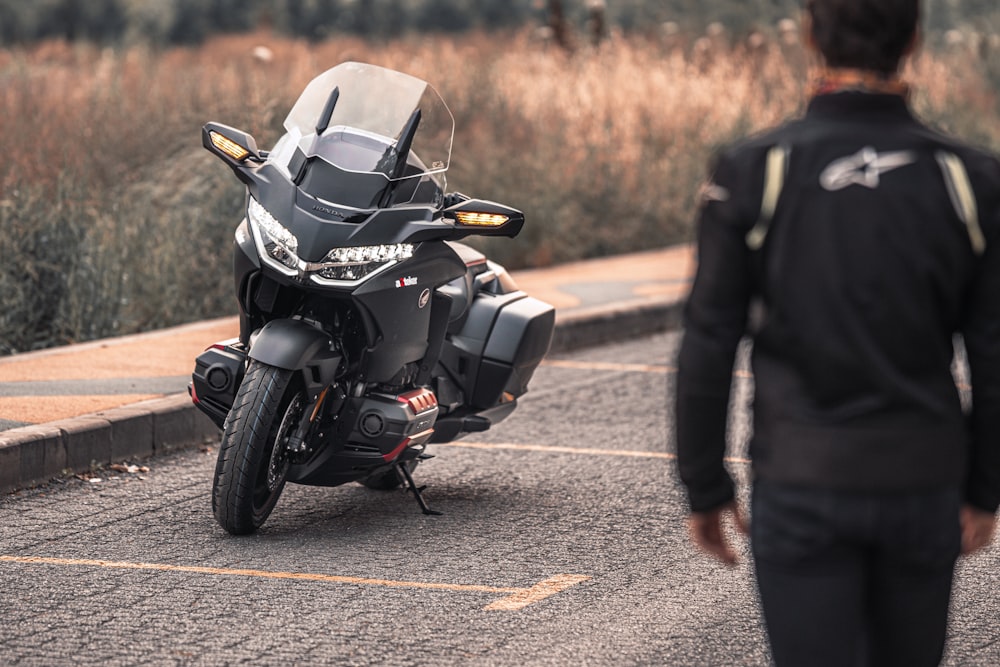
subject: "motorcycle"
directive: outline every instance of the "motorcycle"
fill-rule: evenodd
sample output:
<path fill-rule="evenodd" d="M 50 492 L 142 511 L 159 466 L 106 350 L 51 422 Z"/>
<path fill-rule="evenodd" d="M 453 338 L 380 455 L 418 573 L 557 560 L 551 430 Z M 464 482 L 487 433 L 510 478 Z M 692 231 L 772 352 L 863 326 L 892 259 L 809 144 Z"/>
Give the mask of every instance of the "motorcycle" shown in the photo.
<path fill-rule="evenodd" d="M 433 87 L 418 78 L 373 65 L 347 62 L 328 70 L 308 84 L 284 121 L 285 132 L 270 151 L 260 151 L 251 134 L 216 122 L 203 126 L 203 146 L 224 161 L 247 189 L 245 216 L 235 231 L 234 272 L 240 324 L 239 337 L 212 345 L 196 359 L 189 391 L 194 404 L 223 430 L 213 484 L 212 509 L 219 524 L 231 534 L 251 534 L 267 520 L 287 482 L 331 487 L 355 481 L 373 489 L 409 488 L 424 514 L 433 514 L 413 480 L 413 468 L 430 457 L 426 446 L 488 429 L 512 413 L 552 340 L 554 308 L 521 292 L 506 270 L 460 240 L 472 235 L 516 237 L 525 222 L 523 212 L 501 204 L 445 191 L 455 123 L 450 111 Z"/>

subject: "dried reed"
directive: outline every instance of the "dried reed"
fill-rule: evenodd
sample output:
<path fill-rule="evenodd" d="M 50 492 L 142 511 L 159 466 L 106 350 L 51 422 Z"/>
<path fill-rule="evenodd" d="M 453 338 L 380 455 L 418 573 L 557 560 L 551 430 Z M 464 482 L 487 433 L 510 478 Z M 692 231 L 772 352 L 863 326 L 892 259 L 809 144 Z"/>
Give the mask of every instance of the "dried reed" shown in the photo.
<path fill-rule="evenodd" d="M 383 44 L 342 37 L 319 45 L 261 34 L 215 38 L 201 48 L 158 51 L 138 47 L 117 51 L 53 42 L 26 49 L 0 52 L 0 134 L 5 140 L 0 168 L 0 354 L 164 326 L 234 311 L 229 258 L 231 232 L 242 210 L 242 190 L 224 167 L 199 148 L 201 124 L 212 119 L 252 131 L 264 147 L 278 138 L 281 120 L 300 90 L 314 75 L 346 59 L 361 60 L 399 69 L 432 81 L 451 107 L 458 123 L 449 185 L 471 195 L 503 201 L 525 210 L 529 221 L 520 239 L 481 243 L 493 256 L 515 268 L 658 247 L 689 239 L 696 190 L 714 147 L 780 121 L 802 107 L 805 64 L 797 45 L 767 40 L 735 45 L 709 40 L 660 42 L 620 38 L 570 57 L 524 33 L 405 39 Z M 913 68 L 918 110 L 938 124 L 971 138 L 1000 147 L 997 99 L 973 53 L 922 56 Z M 253 57 L 254 47 L 266 44 L 273 57 Z"/>

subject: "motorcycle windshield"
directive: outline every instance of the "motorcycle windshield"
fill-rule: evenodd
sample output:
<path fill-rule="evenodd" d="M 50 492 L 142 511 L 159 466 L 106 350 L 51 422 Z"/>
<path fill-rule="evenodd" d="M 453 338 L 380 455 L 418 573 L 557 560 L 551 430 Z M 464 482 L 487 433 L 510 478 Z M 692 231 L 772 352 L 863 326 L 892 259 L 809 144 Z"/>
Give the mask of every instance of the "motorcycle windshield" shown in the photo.
<path fill-rule="evenodd" d="M 268 159 L 288 175 L 297 149 L 307 158 L 317 158 L 347 172 L 381 175 L 388 180 L 402 180 L 444 173 L 449 165 L 455 123 L 449 109 L 437 92 L 425 81 L 399 72 L 368 64 L 349 62 L 338 65 L 315 78 L 305 89 L 284 121 L 286 132 L 279 140 Z M 416 114 L 419 118 L 404 167 L 396 168 L 400 151 L 405 149 L 405 135 Z M 325 128 L 316 126 L 323 124 L 333 92 L 337 90 L 337 99 Z"/>

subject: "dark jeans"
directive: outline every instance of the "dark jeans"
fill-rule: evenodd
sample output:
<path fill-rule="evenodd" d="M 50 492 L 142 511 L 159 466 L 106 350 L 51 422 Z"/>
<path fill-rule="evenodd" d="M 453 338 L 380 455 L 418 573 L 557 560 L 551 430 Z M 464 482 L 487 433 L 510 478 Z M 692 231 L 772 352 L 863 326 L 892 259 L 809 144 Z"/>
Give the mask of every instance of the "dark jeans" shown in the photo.
<path fill-rule="evenodd" d="M 779 667 L 806 666 L 919 666 L 939 664 L 943 652 L 954 566 L 960 550 L 959 510 L 962 497 L 957 489 L 901 494 L 879 494 L 827 491 L 758 481 L 754 484 L 751 537 L 761 601 L 775 664 Z"/>

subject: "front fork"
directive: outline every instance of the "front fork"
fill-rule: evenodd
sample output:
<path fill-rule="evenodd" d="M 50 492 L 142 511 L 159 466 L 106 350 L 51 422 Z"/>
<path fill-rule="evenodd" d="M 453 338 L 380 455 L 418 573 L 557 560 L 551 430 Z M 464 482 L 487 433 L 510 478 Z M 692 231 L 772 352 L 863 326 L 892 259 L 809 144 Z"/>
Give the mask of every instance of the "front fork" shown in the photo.
<path fill-rule="evenodd" d="M 296 429 L 291 435 L 286 446 L 288 453 L 294 458 L 300 458 L 312 452 L 314 448 L 310 447 L 310 443 L 318 443 L 323 441 L 327 435 L 326 431 L 333 427 L 333 423 L 338 417 L 347 396 L 339 384 L 325 386 L 318 395 L 304 406 L 303 417 Z"/>

